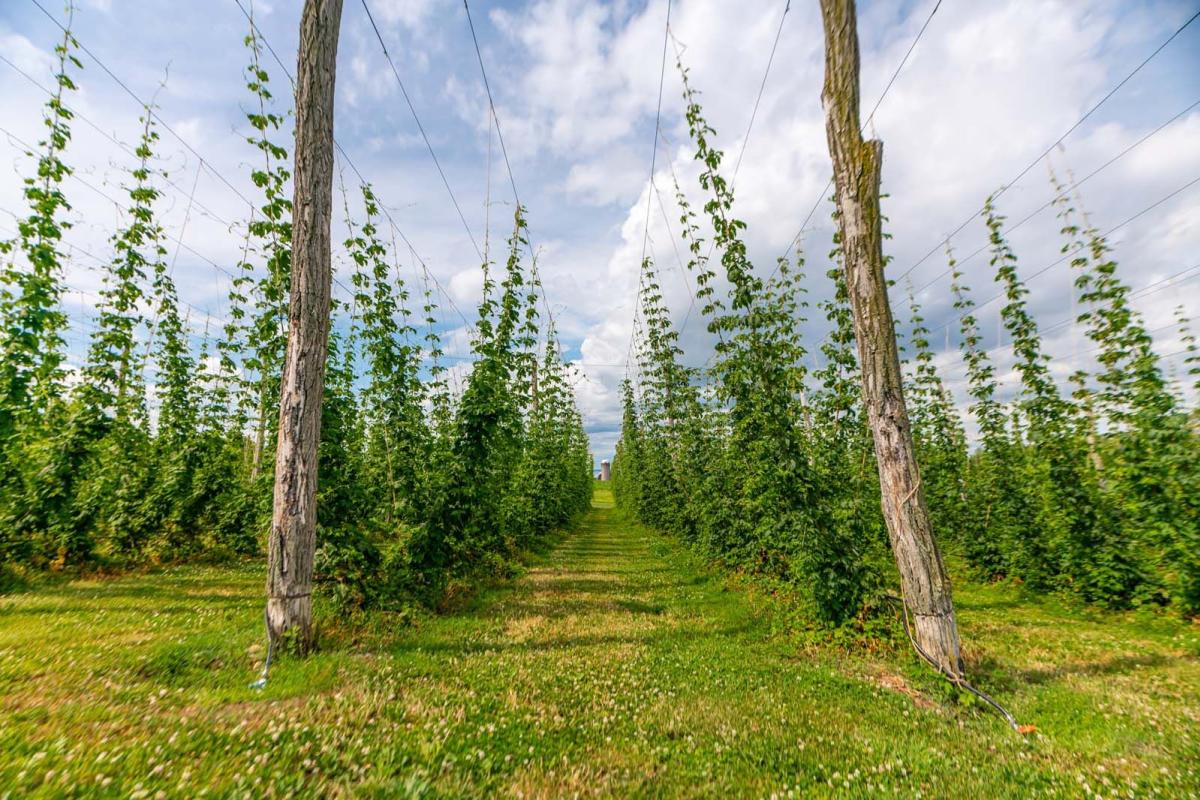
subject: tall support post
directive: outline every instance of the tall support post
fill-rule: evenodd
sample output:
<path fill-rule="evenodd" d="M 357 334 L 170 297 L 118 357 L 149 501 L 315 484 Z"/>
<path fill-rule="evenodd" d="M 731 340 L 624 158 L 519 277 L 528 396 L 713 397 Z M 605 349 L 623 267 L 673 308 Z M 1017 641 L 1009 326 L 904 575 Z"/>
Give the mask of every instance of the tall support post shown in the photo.
<path fill-rule="evenodd" d="M 822 99 L 826 117 L 827 138 L 833 166 L 846 275 L 861 366 L 863 398 L 872 432 L 882 493 L 882 509 L 902 585 L 904 600 L 913 617 L 914 638 L 923 655 L 939 669 L 954 678 L 962 676 L 961 653 L 949 581 L 930 526 L 902 387 L 901 370 L 883 266 L 879 193 L 883 143 L 878 140 L 865 141 L 861 135 L 859 103 L 859 53 L 854 0 L 821 0 L 826 46 L 826 71 Z"/>
<path fill-rule="evenodd" d="M 288 340 L 282 381 L 271 529 L 269 541 L 267 624 L 272 644 L 287 631 L 294 631 L 297 651 L 307 653 L 314 644 L 311 597 L 316 525 L 316 496 L 321 415 L 330 323 L 331 289 L 331 234 L 334 94 L 336 61 L 342 6 L 341 0 L 306 0 L 301 18 L 295 104 L 296 123 L 293 222 L 293 247 Z"/>

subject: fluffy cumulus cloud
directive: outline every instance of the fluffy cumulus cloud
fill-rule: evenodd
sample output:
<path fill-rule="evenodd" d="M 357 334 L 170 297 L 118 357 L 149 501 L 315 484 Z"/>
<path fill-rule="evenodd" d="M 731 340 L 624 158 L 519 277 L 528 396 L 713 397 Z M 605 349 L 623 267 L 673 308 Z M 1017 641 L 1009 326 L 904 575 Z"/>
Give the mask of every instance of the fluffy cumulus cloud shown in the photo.
<path fill-rule="evenodd" d="M 382 21 L 389 24 L 400 24 L 410 28 L 418 28 L 424 26 L 434 13 L 444 13 L 451 4 L 446 0 L 375 0 L 374 7 Z"/>
<path fill-rule="evenodd" d="M 825 297 L 830 205 L 819 202 L 830 175 L 819 96 L 823 70 L 821 26 L 815 9 L 793 4 L 748 141 L 744 138 L 784 3 L 685 2 L 674 5 L 655 192 L 647 181 L 666 4 L 630 8 L 566 0 L 549 0 L 503 16 L 500 27 L 532 62 L 522 83 L 524 128 L 543 132 L 542 147 L 571 156 L 567 189 L 581 205 L 619 204 L 626 181 L 624 159 L 631 142 L 643 145 L 642 191 L 615 210 L 624 216 L 594 245 L 606 253 L 605 296 L 587 295 L 594 321 L 582 337 L 580 364 L 588 379 L 578 386 L 598 451 L 609 453 L 619 425 L 618 390 L 631 334 L 638 268 L 646 235 L 677 325 L 687 323 L 683 338 L 689 363 L 703 364 L 712 346 L 695 314 L 672 234 L 678 234 L 672 184 L 677 177 L 696 207 L 703 202 L 681 112 L 680 83 L 671 63 L 680 53 L 726 155 L 725 174 L 730 177 L 744 147 L 736 178 L 739 216 L 749 222 L 748 240 L 757 264 L 770 270 L 816 202 L 817 210 L 805 234 L 812 296 Z M 939 335 L 945 376 L 962 399 L 966 398 L 943 254 L 920 259 L 1061 136 L 1190 15 L 1181 3 L 1151 7 L 1015 1 L 986 4 L 946 4 L 940 8 L 869 125 L 885 142 L 885 184 L 893 275 L 907 274 Z M 1053 197 L 1047 169 L 1084 178 L 1133 145 L 1127 155 L 1088 178 L 1082 188 L 1083 204 L 1098 227 L 1106 231 L 1200 176 L 1199 113 L 1189 112 L 1147 140 L 1140 140 L 1195 100 L 1195 82 L 1170 77 L 1178 68 L 1195 74 L 1198 31 L 1188 31 L 1006 192 L 998 205 L 1016 223 Z M 1058 222 L 1045 210 L 1012 234 L 1039 318 L 1061 377 L 1087 362 L 1089 343 L 1075 327 L 1059 324 L 1072 313 L 1072 277 L 1066 263 L 1043 270 L 1059 258 Z M 1192 186 L 1112 233 L 1125 278 L 1137 289 L 1194 266 L 1200 190 Z M 866 3 L 861 14 L 864 117 L 890 80 L 934 4 Z M 1176 351 L 1177 334 L 1169 327 L 1173 306 L 1181 300 L 1194 315 L 1197 283 L 1169 283 L 1136 299 L 1165 356 Z M 990 303 L 979 314 L 1003 375 L 1013 361 L 996 323 L 999 303 Z M 985 252 L 965 265 L 978 300 L 985 301 L 995 294 Z M 986 241 L 981 220 L 972 219 L 951 242 L 961 257 Z M 904 327 L 907 305 L 902 284 L 892 294 Z M 805 327 L 815 344 L 824 329 L 816 319 Z"/>
<path fill-rule="evenodd" d="M 829 204 L 823 201 L 830 170 L 820 100 L 823 37 L 816 2 L 792 2 L 748 139 L 747 132 L 786 1 L 674 0 L 660 117 L 656 117 L 668 1 L 539 0 L 472 4 L 471 10 L 504 140 L 496 134 L 463 5 L 445 0 L 368 0 L 408 100 L 359 4 L 347 2 L 340 53 L 337 138 L 351 160 L 339 159 L 339 175 L 353 209 L 357 170 L 371 181 L 397 226 L 399 276 L 419 286 L 429 274 L 442 301 L 448 353 L 469 352 L 469 321 L 481 289 L 480 252 L 501 253 L 511 229 L 515 185 L 530 215 L 532 242 L 564 351 L 577 366 L 575 388 L 598 458 L 611 456 L 620 423 L 619 384 L 626 371 L 641 258 L 652 256 L 691 365 L 706 362 L 712 344 L 694 304 L 674 197 L 677 180 L 697 210 L 703 205 L 674 60 L 681 57 L 726 157 L 721 171 L 735 181 L 738 216 L 748 222 L 747 241 L 758 269 L 769 271 L 816 207 L 801 240 L 807 253 L 810 300 L 828 296 Z M 1200 23 L 1186 30 L 1061 142 L 1064 133 L 1182 24 L 1195 10 L 1181 0 L 998 0 L 988 3 L 943 2 L 868 126 L 884 143 L 890 266 L 901 329 L 907 326 L 905 287 L 910 282 L 925 310 L 944 375 L 961 400 L 966 396 L 941 240 L 964 224 L 951 241 L 980 303 L 996 294 L 987 262 L 979 206 L 1052 145 L 1060 144 L 1003 193 L 997 205 L 1016 227 L 1011 237 L 1059 376 L 1088 363 L 1090 343 L 1069 320 L 1075 304 L 1052 210 L 1029 216 L 1053 197 L 1047 168 L 1081 179 L 1082 206 L 1110 241 L 1163 356 L 1183 347 L 1170 319 L 1177 304 L 1200 316 L 1200 183 L 1199 111 Z M 198 337 L 226 312 L 227 270 L 241 256 L 241 225 L 257 195 L 247 176 L 260 155 L 245 143 L 244 19 L 235 4 L 182 4 L 169 19 L 151 11 L 149 0 L 85 4 L 76 15 L 78 38 L 144 100 L 155 94 L 163 121 L 162 155 L 171 177 L 163 201 L 173 264 Z M 108 251 L 130 155 L 110 139 L 131 145 L 138 135 L 139 106 L 88 57 L 69 105 L 81 114 L 68 156 L 80 179 L 67 184 L 73 208 L 70 244 L 102 260 Z M 937 0 L 861 0 L 863 116 L 886 88 Z M 44 93 L 11 68 L 0 64 L 6 113 L 0 142 L 0 206 L 19 215 L 25 144 L 37 141 Z M 32 4 L 0 8 L 0 52 L 44 86 L 52 80 L 55 28 Z M 254 8 L 268 40 L 289 69 L 294 62 L 298 5 L 260 2 Z M 99 285 L 98 260 L 79 254 L 68 273 L 79 344 Z M 1012 370 L 994 301 L 978 314 L 1003 376 Z M 282 71 L 266 53 L 281 111 L 286 111 L 290 94 Z M 814 346 L 826 328 L 815 318 L 802 328 Z M 13 217 L 0 213 L 0 235 L 11 235 Z M 334 238 L 346 236 L 340 213 Z M 470 367 L 459 357 L 456 379 Z"/>

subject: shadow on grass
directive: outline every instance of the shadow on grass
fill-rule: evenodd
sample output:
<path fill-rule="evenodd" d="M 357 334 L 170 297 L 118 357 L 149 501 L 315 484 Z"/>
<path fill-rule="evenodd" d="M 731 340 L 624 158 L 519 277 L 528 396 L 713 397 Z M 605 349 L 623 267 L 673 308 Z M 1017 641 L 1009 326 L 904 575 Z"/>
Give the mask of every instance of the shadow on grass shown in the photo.
<path fill-rule="evenodd" d="M 599 614 L 613 615 L 618 614 L 648 615 L 657 616 L 666 613 L 670 608 L 667 604 L 647 602 L 635 599 L 606 598 L 596 599 L 555 598 L 555 599 L 507 602 L 502 608 L 494 609 L 480 617 L 491 620 L 500 619 L 510 622 L 526 618 L 535 618 L 558 619 L 566 617 L 581 617 Z"/>
<path fill-rule="evenodd" d="M 0 606 L 0 618 L 37 617 L 57 617 L 66 614 L 86 614 L 122 612 L 136 612 L 150 607 L 149 601 L 159 601 L 168 596 L 177 603 L 163 606 L 155 602 L 152 607 L 155 614 L 194 614 L 199 610 L 244 609 L 259 601 L 249 595 L 237 596 L 190 591 L 166 592 L 161 584 L 156 587 L 136 587 L 131 589 L 121 586 L 89 587 L 72 590 L 58 589 L 51 593 L 39 593 L 36 603 Z"/>
<path fill-rule="evenodd" d="M 483 641 L 477 640 L 433 641 L 422 639 L 394 643 L 388 650 L 397 657 L 413 652 L 448 655 L 458 658 L 487 653 L 549 653 L 602 646 L 607 647 L 625 645 L 662 645 L 673 641 L 682 644 L 700 641 L 712 642 L 712 647 L 721 647 L 716 643 L 722 640 L 736 640 L 756 627 L 748 622 L 715 630 L 697 631 L 664 627 L 653 630 L 643 635 L 618 634 L 553 637 L 542 640 L 516 641 Z"/>
<path fill-rule="evenodd" d="M 532 590 L 542 592 L 549 591 L 565 594 L 588 594 L 602 596 L 671 592 L 675 590 L 695 587 L 705 583 L 704 579 L 678 579 L 678 576 L 664 573 L 662 580 L 644 579 L 636 581 L 602 580 L 597 579 L 568 577 L 571 573 L 567 573 L 562 577 L 557 577 L 552 574 L 542 573 L 532 578 L 529 585 Z"/>
<path fill-rule="evenodd" d="M 1067 662 L 1046 667 L 1019 667 L 991 656 L 983 656 L 970 665 L 970 672 L 985 677 L 989 685 L 1008 692 L 1025 685 L 1044 686 L 1073 677 L 1096 677 L 1126 675 L 1138 669 L 1160 667 L 1198 661 L 1195 657 L 1165 655 L 1161 653 L 1143 653 L 1135 655 L 1122 654 L 1100 660 Z"/>
<path fill-rule="evenodd" d="M 975 600 L 958 595 L 954 599 L 954 604 L 957 610 L 972 612 L 1011 610 L 1027 605 L 1027 602 L 1017 598 L 999 599 Z"/>

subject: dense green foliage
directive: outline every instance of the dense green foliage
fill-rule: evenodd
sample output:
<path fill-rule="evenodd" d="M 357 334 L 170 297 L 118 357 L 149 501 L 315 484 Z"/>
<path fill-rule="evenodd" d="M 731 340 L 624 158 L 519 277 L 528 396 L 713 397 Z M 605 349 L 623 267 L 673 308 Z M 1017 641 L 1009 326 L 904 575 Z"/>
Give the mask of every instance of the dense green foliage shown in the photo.
<path fill-rule="evenodd" d="M 938 372 L 921 311 L 911 296 L 906 396 L 934 530 L 942 546 L 960 551 L 980 579 L 1014 579 L 1038 591 L 1061 591 L 1105 606 L 1173 605 L 1186 614 L 1200 613 L 1200 508 L 1200 435 L 1166 376 L 1104 239 L 1093 227 L 1079 224 L 1070 191 L 1055 184 L 1064 234 L 1083 308 L 1077 319 L 1098 350 L 1099 373 L 1073 375 L 1069 393 L 1054 377 L 999 213 L 990 197 L 983 208 L 1003 328 L 1012 349 L 1020 390 L 1002 400 L 992 353 L 983 349 L 973 301 L 951 253 L 950 268 L 976 441 L 968 441 L 967 424 Z M 795 266 L 782 259 L 769 281 L 759 278 L 746 254 L 731 189 L 719 171 L 722 158 L 681 65 L 687 116 L 726 292 L 722 297 L 686 196 L 677 186 L 676 197 L 709 332 L 718 338 L 715 356 L 704 370 L 685 367 L 651 261 L 644 261 L 635 331 L 636 371 L 623 385 L 624 415 L 614 474 L 618 502 L 640 521 L 693 543 L 729 566 L 783 579 L 803 593 L 817 618 L 835 626 L 859 617 L 875 603 L 890 569 L 871 439 L 858 397 L 861 377 L 838 240 L 834 240 L 831 299 L 819 304 L 831 329 L 806 369 L 807 349 L 797 333 L 803 319 L 801 254 Z"/>
<path fill-rule="evenodd" d="M 805 589 L 816 617 L 831 623 L 842 623 L 858 611 L 878 581 L 884 534 L 872 467 L 866 456 L 870 446 L 855 396 L 857 377 L 849 312 L 844 287 L 824 309 L 836 330 L 824 349 L 828 365 L 810 377 L 797 333 L 801 321 L 802 271 L 784 262 L 768 282 L 756 276 L 740 235 L 745 224 L 732 217 L 733 190 L 719 173 L 722 154 L 710 146 L 712 134 L 684 72 L 688 124 L 703 168 L 699 183 L 708 196 L 705 206 L 729 289 L 727 299 L 716 296 L 715 271 L 704 255 L 697 222 L 683 191 L 676 190 L 684 231 L 710 331 L 720 339 L 709 376 L 715 384 L 710 392 L 698 391 L 695 372 L 679 365 L 680 353 L 650 259 L 644 261 L 640 297 L 641 334 L 638 340 L 638 388 L 626 382 L 624 425 L 614 467 L 618 502 L 644 522 L 696 543 L 726 563 L 784 578 Z"/>
<path fill-rule="evenodd" d="M 141 135 L 128 170 L 122 222 L 112 238 L 90 344 L 82 364 L 70 363 L 63 333 L 70 321 L 63 308 L 67 198 L 63 191 L 72 116 L 64 97 L 75 89 L 75 41 L 68 32 L 58 47 L 57 91 L 45 107 L 46 136 L 24 190 L 29 209 L 16 238 L 0 245 L 4 259 L 0 299 L 4 364 L 0 389 L 0 571 L 127 566 L 143 563 L 262 554 L 269 520 L 281 373 L 286 350 L 290 281 L 291 211 L 287 113 L 277 110 L 255 34 L 248 37 L 249 145 L 257 154 L 249 178 L 261 194 L 246 222 L 241 260 L 229 269 L 228 314 L 214 343 L 206 325 L 201 338 L 181 311 L 159 214 L 164 171 L 155 151 L 158 138 L 153 107 L 144 108 Z M 522 263 L 525 221 L 520 211 L 500 284 L 489 274 L 474 336 L 474 360 L 458 397 L 446 385 L 437 315 L 426 273 L 421 321 L 413 319 L 395 240 L 382 237 L 380 202 L 370 186 L 363 185 L 360 205 L 343 193 L 352 289 L 334 301 L 319 458 L 317 578 L 337 601 L 349 607 L 417 598 L 436 603 L 452 579 L 508 571 L 508 560 L 574 520 L 587 505 L 591 486 L 590 455 L 552 325 L 540 323 L 536 271 Z"/>

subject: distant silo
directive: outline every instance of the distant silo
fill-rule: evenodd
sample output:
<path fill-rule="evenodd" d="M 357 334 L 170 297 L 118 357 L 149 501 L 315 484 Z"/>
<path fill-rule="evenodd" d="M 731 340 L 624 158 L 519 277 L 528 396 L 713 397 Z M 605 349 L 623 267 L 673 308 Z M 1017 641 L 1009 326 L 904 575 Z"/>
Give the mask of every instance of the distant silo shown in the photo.
<path fill-rule="evenodd" d="M 611 480 L 611 463 L 607 460 L 601 460 L 601 468 L 600 481 L 607 481 Z"/>

